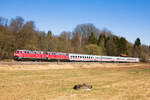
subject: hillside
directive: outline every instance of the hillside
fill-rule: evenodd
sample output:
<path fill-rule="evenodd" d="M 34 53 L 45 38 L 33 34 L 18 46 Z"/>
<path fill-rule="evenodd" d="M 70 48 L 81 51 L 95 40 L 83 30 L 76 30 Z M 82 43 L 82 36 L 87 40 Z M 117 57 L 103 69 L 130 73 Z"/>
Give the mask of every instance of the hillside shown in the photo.
<path fill-rule="evenodd" d="M 62 52 L 69 53 L 75 53 L 90 54 L 101 55 L 116 56 L 120 56 L 120 54 L 124 54 L 130 57 L 135 57 L 142 58 L 142 61 L 146 62 L 149 57 L 150 59 L 150 47 L 142 44 L 140 40 L 140 37 L 136 39 L 134 45 L 133 43 L 129 43 L 126 38 L 117 36 L 109 30 L 105 29 L 100 30 L 95 26 L 94 25 L 89 23 L 87 24 L 80 24 L 76 26 L 72 32 L 69 32 L 65 31 L 61 33 L 58 35 L 56 35 L 50 31 L 46 32 L 44 32 L 37 30 L 35 25 L 33 21 L 26 21 L 21 17 L 17 17 L 10 20 L 0 17 L 0 60 L 7 59 L 12 59 L 13 57 L 13 52 L 19 49 L 31 50 L 48 51 Z"/>

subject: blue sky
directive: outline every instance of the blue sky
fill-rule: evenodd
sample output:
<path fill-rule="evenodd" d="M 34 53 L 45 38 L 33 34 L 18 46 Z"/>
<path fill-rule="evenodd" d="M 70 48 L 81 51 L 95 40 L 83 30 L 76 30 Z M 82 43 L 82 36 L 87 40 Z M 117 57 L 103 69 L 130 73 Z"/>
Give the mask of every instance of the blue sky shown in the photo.
<path fill-rule="evenodd" d="M 38 30 L 45 31 L 51 30 L 54 34 L 58 35 L 63 31 L 73 31 L 77 24 L 92 23 L 98 28 L 101 29 L 106 28 L 110 30 L 113 34 L 120 36 L 126 37 L 127 40 L 133 43 L 137 37 L 140 37 L 142 44 L 145 44 L 150 45 L 150 0 L 0 0 L 0 16 L 9 19 L 17 17 L 15 16 L 20 16 L 24 18 L 26 20 L 33 20 Z"/>

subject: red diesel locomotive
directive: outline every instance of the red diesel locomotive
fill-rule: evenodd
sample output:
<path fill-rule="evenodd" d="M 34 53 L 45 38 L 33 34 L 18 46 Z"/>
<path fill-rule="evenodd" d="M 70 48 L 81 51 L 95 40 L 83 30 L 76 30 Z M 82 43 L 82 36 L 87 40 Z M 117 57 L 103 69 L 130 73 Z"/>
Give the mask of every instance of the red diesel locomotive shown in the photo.
<path fill-rule="evenodd" d="M 38 51 L 24 50 L 16 50 L 18 51 L 14 52 L 14 59 L 19 61 L 20 60 L 37 60 L 35 61 L 42 60 L 68 60 L 68 55 L 66 53 L 52 52 L 48 52 Z"/>

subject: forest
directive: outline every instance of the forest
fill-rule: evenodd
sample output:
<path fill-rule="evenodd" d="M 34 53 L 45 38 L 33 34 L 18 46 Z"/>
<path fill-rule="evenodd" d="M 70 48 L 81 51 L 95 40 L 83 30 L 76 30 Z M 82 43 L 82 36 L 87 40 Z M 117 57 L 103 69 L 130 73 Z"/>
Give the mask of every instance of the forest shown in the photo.
<path fill-rule="evenodd" d="M 136 38 L 135 39 L 135 43 L 130 43 L 126 38 L 117 36 L 107 29 L 103 29 L 101 30 L 94 26 L 94 25 L 90 23 L 84 24 L 80 24 L 75 27 L 72 32 L 66 31 L 61 32 L 60 35 L 56 35 L 51 31 L 45 32 L 37 30 L 35 25 L 33 21 L 26 21 L 21 17 L 19 17 L 13 18 L 9 20 L 5 18 L 1 17 L 0 18 L 0 60 L 9 59 L 13 59 L 13 52 L 19 49 L 33 50 L 46 51 L 61 52 L 72 53 L 93 54 L 98 55 L 119 56 L 122 54 L 126 55 L 129 57 L 137 57 L 141 58 L 142 61 L 147 62 L 150 57 L 150 46 L 146 45 L 143 45 L 140 40 L 140 37 Z"/>

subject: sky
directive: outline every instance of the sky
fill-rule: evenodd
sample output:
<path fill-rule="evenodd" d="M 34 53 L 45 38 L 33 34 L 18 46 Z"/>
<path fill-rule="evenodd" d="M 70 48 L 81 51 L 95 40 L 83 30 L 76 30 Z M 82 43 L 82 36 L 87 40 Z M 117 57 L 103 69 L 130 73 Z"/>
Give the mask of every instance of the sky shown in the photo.
<path fill-rule="evenodd" d="M 46 31 L 51 30 L 53 34 L 58 35 L 63 31 L 73 31 L 74 28 L 79 24 L 83 24 L 90 23 L 94 24 L 97 28 L 101 30 L 105 28 L 106 28 L 116 35 L 125 37 L 128 41 L 134 43 L 137 37 L 140 37 L 142 45 L 143 44 L 150 45 L 150 0 L 0 0 L 0 16 L 9 19 L 17 17 L 15 16 L 19 16 L 23 17 L 26 21 L 34 21 L 36 26 L 38 30 L 48 32 Z"/>

